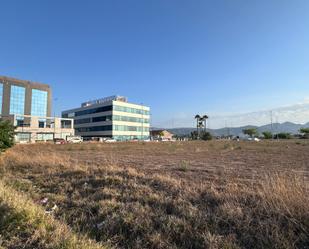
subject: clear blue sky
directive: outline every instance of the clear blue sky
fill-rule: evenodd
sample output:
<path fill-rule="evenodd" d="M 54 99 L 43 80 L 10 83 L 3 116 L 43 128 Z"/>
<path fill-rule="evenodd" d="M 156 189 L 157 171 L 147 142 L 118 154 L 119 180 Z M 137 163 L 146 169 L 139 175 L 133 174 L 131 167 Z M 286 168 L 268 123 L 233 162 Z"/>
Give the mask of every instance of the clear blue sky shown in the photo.
<path fill-rule="evenodd" d="M 0 75 L 49 83 L 53 89 L 53 95 L 58 99 L 55 103 L 57 114 L 62 110 L 79 106 L 85 100 L 116 94 L 125 95 L 133 102 L 145 104 L 151 106 L 154 125 L 159 125 L 172 118 L 183 117 L 190 117 L 196 113 L 232 113 L 247 112 L 296 103 L 309 96 L 309 0 L 214 0 L 210 1 L 188 0 L 130 0 L 54 1 L 11 0 L 1 1 L 0 30 Z"/>

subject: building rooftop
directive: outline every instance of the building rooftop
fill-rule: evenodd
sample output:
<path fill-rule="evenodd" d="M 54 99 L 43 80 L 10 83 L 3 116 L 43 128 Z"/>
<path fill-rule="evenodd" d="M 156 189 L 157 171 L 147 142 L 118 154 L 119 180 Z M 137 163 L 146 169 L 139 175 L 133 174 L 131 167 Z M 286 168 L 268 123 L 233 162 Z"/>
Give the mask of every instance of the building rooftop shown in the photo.
<path fill-rule="evenodd" d="M 49 88 L 51 87 L 48 84 L 44 83 L 36 82 L 25 80 L 23 80 L 15 78 L 5 76 L 1 76 L 0 74 L 0 81 L 7 81 L 13 83 L 26 84 L 30 84 L 34 86 Z"/>
<path fill-rule="evenodd" d="M 81 104 L 81 107 L 86 107 L 91 106 L 97 104 L 99 104 L 111 101 L 117 101 L 128 102 L 127 97 L 116 95 L 112 95 L 114 96 L 110 96 L 98 99 L 92 100 L 90 100 Z"/>

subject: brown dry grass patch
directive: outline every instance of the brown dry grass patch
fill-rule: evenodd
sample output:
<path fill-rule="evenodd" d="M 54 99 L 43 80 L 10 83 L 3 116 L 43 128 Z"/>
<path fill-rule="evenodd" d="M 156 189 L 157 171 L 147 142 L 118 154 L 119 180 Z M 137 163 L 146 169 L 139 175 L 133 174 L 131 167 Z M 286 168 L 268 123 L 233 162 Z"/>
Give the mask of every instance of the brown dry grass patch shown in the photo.
<path fill-rule="evenodd" d="M 308 143 L 298 144 L 291 142 L 285 143 L 224 143 L 218 142 L 204 143 L 133 143 L 65 145 L 66 146 L 41 145 L 17 146 L 3 154 L 1 165 L 3 180 L 16 190 L 27 192 L 35 202 L 45 197 L 49 198 L 48 206 L 56 204 L 59 208 L 53 213 L 54 218 L 67 224 L 75 232 L 92 239 L 121 248 L 309 248 L 309 225 L 308 160 L 308 155 L 303 153 L 309 149 Z"/>

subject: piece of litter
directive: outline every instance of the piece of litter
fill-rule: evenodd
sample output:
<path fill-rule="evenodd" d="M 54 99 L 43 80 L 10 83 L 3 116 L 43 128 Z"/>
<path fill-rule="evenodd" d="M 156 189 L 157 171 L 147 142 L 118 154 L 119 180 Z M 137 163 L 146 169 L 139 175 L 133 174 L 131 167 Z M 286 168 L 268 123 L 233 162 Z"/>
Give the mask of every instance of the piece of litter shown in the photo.
<path fill-rule="evenodd" d="M 102 222 L 97 224 L 96 226 L 99 230 L 100 229 L 103 227 L 104 223 L 104 221 Z"/>
<path fill-rule="evenodd" d="M 48 198 L 47 197 L 43 198 L 40 202 L 42 204 L 47 204 L 48 200 Z"/>
<path fill-rule="evenodd" d="M 57 208 L 58 210 L 58 207 L 56 204 L 50 209 L 45 211 L 46 214 L 50 214 L 53 213 Z"/>

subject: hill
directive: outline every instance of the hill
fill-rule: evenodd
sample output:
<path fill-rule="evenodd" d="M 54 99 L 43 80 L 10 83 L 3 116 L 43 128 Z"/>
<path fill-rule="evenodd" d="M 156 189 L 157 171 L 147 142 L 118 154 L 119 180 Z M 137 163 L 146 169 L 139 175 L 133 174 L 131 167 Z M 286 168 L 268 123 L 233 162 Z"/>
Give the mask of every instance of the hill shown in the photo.
<path fill-rule="evenodd" d="M 252 125 L 237 127 L 229 127 L 217 129 L 207 129 L 215 136 L 221 136 L 228 135 L 239 136 L 243 135 L 242 131 L 245 129 L 250 128 L 255 128 L 257 129 L 259 133 L 261 133 L 265 131 L 269 131 L 273 130 L 273 133 L 287 132 L 292 134 L 296 134 L 298 133 L 300 128 L 307 127 L 309 127 L 309 122 L 305 124 L 297 124 L 290 122 L 285 122 L 283 123 L 274 123 L 271 129 L 271 124 L 269 124 L 261 126 L 250 126 Z M 176 135 L 189 135 L 191 132 L 196 130 L 196 128 L 169 128 L 171 129 L 167 129 L 167 130 Z"/>

